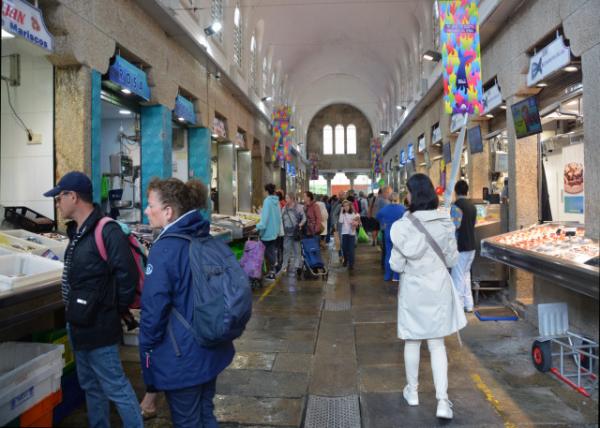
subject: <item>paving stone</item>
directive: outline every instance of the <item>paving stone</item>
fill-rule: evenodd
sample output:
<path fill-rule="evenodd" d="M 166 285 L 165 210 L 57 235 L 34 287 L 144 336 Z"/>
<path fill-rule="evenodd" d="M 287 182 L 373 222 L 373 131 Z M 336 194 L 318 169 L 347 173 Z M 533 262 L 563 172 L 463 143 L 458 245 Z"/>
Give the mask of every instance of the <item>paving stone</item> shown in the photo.
<path fill-rule="evenodd" d="M 313 357 L 314 356 L 307 354 L 283 353 L 277 353 L 276 355 L 275 362 L 273 367 L 273 371 L 297 372 L 302 373 L 310 373 Z"/>
<path fill-rule="evenodd" d="M 228 369 L 254 369 L 270 371 L 273 367 L 276 354 L 274 353 L 243 352 L 237 352 L 233 360 Z"/>
<path fill-rule="evenodd" d="M 353 320 L 355 324 L 366 323 L 376 323 L 380 322 L 385 323 L 396 323 L 397 319 L 397 314 L 395 308 L 392 310 L 381 309 L 377 310 L 366 310 L 361 306 L 357 307 L 356 305 L 352 307 Z"/>
<path fill-rule="evenodd" d="M 361 344 L 357 343 L 356 347 L 358 366 L 381 366 L 390 365 L 403 366 L 403 345 L 400 341 L 392 343 L 377 343 Z"/>
<path fill-rule="evenodd" d="M 314 345 L 313 341 L 303 341 L 299 342 L 288 340 L 275 339 L 271 340 L 263 339 L 248 339 L 242 338 L 235 342 L 236 350 L 247 352 L 295 352 L 312 354 L 314 350 Z"/>
<path fill-rule="evenodd" d="M 454 419 L 450 421 L 439 420 L 435 415 L 437 403 L 435 396 L 422 394 L 419 396 L 420 406 L 409 406 L 403 398 L 401 392 L 385 393 L 361 393 L 361 411 L 363 428 L 380 428 L 404 426 L 409 427 L 428 427 L 450 425 L 460 427 L 504 427 L 504 421 L 485 400 L 477 390 L 460 390 L 453 393 L 451 399 L 453 403 Z"/>
<path fill-rule="evenodd" d="M 361 367 L 359 370 L 359 387 L 361 392 L 401 392 L 406 384 L 405 367 L 396 366 L 394 367 Z M 435 389 L 430 363 L 422 361 L 419 367 L 419 389 L 420 395 L 424 394 L 435 395 Z M 471 385 L 470 378 L 465 379 L 464 373 L 449 367 L 448 386 L 450 395 L 452 395 L 454 390 L 458 390 Z"/>
<path fill-rule="evenodd" d="M 215 413 L 220 423 L 237 423 L 242 425 L 279 426 L 299 427 L 301 423 L 305 399 L 301 398 L 292 399 L 290 398 L 266 398 L 231 396 L 219 394 L 215 396 Z"/>
<path fill-rule="evenodd" d="M 356 340 L 358 344 L 379 343 L 391 343 L 399 341 L 397 337 L 397 324 L 395 323 L 384 323 L 355 325 L 355 330 Z"/>
<path fill-rule="evenodd" d="M 257 370 L 227 370 L 218 377 L 217 384 L 217 393 L 225 395 L 232 395 L 262 397 L 271 397 L 294 398 L 302 397 L 307 393 L 309 378 L 307 373 L 280 372 L 274 371 L 269 372 Z"/>

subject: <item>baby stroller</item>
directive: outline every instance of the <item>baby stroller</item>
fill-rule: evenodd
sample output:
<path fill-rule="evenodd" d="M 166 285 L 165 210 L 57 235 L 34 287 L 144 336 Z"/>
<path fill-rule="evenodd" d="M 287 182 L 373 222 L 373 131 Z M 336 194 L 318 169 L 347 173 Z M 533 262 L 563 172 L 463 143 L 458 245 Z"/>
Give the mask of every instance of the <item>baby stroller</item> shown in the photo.
<path fill-rule="evenodd" d="M 264 245 L 257 236 L 250 236 L 246 242 L 244 248 L 244 253 L 240 261 L 240 265 L 249 278 L 252 289 L 263 286 L 262 281 L 262 272 L 264 257 L 265 247 Z"/>
<path fill-rule="evenodd" d="M 303 262 L 303 273 L 305 279 L 315 279 L 319 277 L 326 281 L 328 276 L 328 271 L 325 266 L 321 257 L 319 237 L 310 236 L 312 237 L 305 237 L 301 242 Z"/>

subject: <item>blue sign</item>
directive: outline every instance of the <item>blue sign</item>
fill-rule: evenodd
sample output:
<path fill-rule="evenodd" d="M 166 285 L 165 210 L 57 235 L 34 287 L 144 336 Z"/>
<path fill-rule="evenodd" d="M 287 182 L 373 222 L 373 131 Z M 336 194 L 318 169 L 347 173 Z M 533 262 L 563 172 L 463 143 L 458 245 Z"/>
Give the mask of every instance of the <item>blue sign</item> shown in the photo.
<path fill-rule="evenodd" d="M 175 101 L 175 105 L 174 114 L 178 119 L 183 118 L 187 123 L 192 124 L 196 124 L 196 118 L 194 106 L 192 102 L 186 98 L 178 94 Z"/>
<path fill-rule="evenodd" d="M 121 88 L 126 89 L 137 95 L 147 101 L 150 101 L 150 89 L 147 82 L 147 77 L 145 72 L 127 61 L 118 55 L 116 55 L 114 62 L 109 69 L 109 80 L 121 86 Z"/>
<path fill-rule="evenodd" d="M 295 165 L 291 163 L 287 163 L 286 165 L 287 173 L 290 177 L 294 177 L 298 174 L 296 174 L 296 169 Z"/>
<path fill-rule="evenodd" d="M 408 145 L 408 160 L 414 160 L 414 146 L 412 143 Z"/>
<path fill-rule="evenodd" d="M 400 164 L 401 166 L 405 165 L 407 161 L 406 153 L 403 148 L 400 152 Z"/>
<path fill-rule="evenodd" d="M 2 30 L 25 39 L 33 44 L 38 46 L 49 52 L 53 52 L 53 37 L 46 27 L 41 10 L 24 0 L 2 0 Z M 2 37 L 4 40 L 4 33 Z"/>

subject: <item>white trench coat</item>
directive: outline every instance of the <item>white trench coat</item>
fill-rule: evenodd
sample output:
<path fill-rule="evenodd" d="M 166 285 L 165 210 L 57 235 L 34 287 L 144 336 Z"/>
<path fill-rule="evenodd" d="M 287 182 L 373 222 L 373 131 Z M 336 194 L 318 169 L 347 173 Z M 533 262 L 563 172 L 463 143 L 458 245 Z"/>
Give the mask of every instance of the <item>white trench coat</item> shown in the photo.
<path fill-rule="evenodd" d="M 454 224 L 447 214 L 437 210 L 415 211 L 413 214 L 423 225 L 443 251 L 446 262 L 445 266 L 427 241 L 424 234 L 418 231 L 409 219 L 405 216 L 393 224 L 390 232 L 393 245 L 390 260 L 391 269 L 401 274 L 398 298 L 398 309 L 397 330 L 399 338 L 417 340 L 443 337 L 458 331 L 467 324 L 462 307 L 456 308 L 457 302 L 453 294 L 453 284 L 448 269 L 458 262 L 458 255 Z"/>

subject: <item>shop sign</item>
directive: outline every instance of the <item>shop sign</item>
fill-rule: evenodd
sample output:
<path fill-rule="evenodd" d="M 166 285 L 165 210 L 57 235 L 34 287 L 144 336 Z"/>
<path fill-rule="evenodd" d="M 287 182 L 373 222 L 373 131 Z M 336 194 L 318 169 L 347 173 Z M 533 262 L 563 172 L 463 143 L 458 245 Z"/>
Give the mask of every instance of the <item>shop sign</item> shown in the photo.
<path fill-rule="evenodd" d="M 192 124 L 196 124 L 196 116 L 194 106 L 192 102 L 186 98 L 178 94 L 175 101 L 175 105 L 174 114 L 179 118 L 183 118 L 187 123 Z"/>
<path fill-rule="evenodd" d="M 407 154 L 408 158 L 409 162 L 410 161 L 414 160 L 414 144 L 410 143 L 412 144 L 408 144 Z"/>
<path fill-rule="evenodd" d="M 220 120 L 219 118 L 215 117 L 213 120 L 213 133 L 216 137 L 223 138 L 227 138 L 227 134 L 225 125 L 224 121 Z"/>
<path fill-rule="evenodd" d="M 49 52 L 53 52 L 53 37 L 46 27 L 41 10 L 24 0 L 2 0 L 2 29 L 16 36 L 20 37 Z"/>
<path fill-rule="evenodd" d="M 453 114 L 451 118 L 450 130 L 451 132 L 455 132 L 459 131 L 464 122 L 464 115 L 462 114 Z"/>
<path fill-rule="evenodd" d="M 438 124 L 434 125 L 432 129 L 432 142 L 433 144 L 438 143 L 442 140 L 442 135 L 441 128 L 438 123 Z M 423 150 L 425 147 L 425 140 L 423 136 Z M 419 144 L 419 151 L 423 151 L 421 149 L 421 144 Z M 456 115 L 461 117 L 463 116 L 461 115 Z"/>
<path fill-rule="evenodd" d="M 486 114 L 502 104 L 502 96 L 499 85 L 496 82 L 491 88 L 484 92 L 483 99 L 483 104 L 484 110 L 482 114 Z"/>
<path fill-rule="evenodd" d="M 109 80 L 121 86 L 121 88 L 127 89 L 148 102 L 150 99 L 150 89 L 147 82 L 147 77 L 145 72 L 132 64 L 120 56 L 116 54 L 113 64 L 110 66 L 108 76 L 109 76 Z"/>
<path fill-rule="evenodd" d="M 564 39 L 560 34 L 556 39 L 540 51 L 530 58 L 529 72 L 527 78 L 527 85 L 531 86 L 542 80 L 549 75 L 567 65 L 570 63 L 570 48 L 564 44 Z"/>
<path fill-rule="evenodd" d="M 406 164 L 407 160 L 406 152 L 403 148 L 400 152 L 400 165 L 403 166 Z"/>
<path fill-rule="evenodd" d="M 440 43 L 441 47 L 445 111 L 450 114 L 463 113 L 480 115 L 483 110 L 482 102 L 481 61 L 479 27 L 478 21 L 479 13 L 477 4 L 479 0 L 453 0 L 439 2 Z"/>

